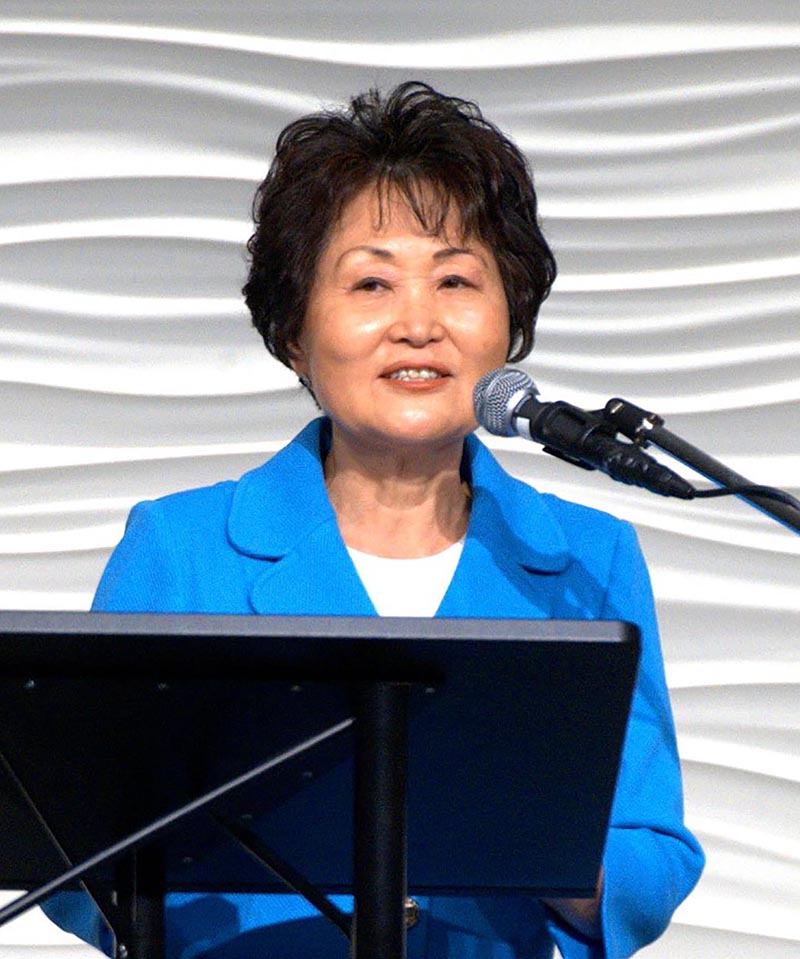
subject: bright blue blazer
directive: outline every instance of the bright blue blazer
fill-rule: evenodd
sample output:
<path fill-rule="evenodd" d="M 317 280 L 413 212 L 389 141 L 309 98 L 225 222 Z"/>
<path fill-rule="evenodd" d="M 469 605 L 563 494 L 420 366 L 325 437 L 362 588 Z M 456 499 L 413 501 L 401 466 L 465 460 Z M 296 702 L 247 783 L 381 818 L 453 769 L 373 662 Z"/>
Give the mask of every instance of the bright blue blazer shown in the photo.
<path fill-rule="evenodd" d="M 701 847 L 684 826 L 680 770 L 648 575 L 633 528 L 609 515 L 538 492 L 508 475 L 476 436 L 465 440 L 463 470 L 473 490 L 472 510 L 461 560 L 436 615 L 442 617 L 501 617 L 627 620 L 641 627 L 642 655 L 604 856 L 603 940 L 589 942 L 530 896 L 421 898 L 422 920 L 408 935 L 408 959 L 541 959 L 552 956 L 554 942 L 566 959 L 623 959 L 662 933 L 674 910 L 697 882 L 704 863 Z M 132 510 L 123 539 L 109 560 L 95 598 L 96 611 L 377 615 L 347 553 L 325 487 L 322 465 L 330 437 L 330 422 L 318 418 L 269 461 L 241 478 L 139 504 Z M 347 957 L 346 940 L 295 895 L 177 895 L 167 899 L 168 959 L 241 959 L 257 954 L 269 959 Z M 70 892 L 54 897 L 44 908 L 55 921 L 109 951 L 109 937 L 87 897 Z"/>

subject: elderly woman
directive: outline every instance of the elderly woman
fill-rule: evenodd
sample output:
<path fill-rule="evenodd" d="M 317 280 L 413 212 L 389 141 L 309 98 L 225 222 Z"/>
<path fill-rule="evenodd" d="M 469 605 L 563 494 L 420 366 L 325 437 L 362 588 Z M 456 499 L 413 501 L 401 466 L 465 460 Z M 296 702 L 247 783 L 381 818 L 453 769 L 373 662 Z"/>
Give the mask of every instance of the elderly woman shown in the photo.
<path fill-rule="evenodd" d="M 644 647 L 601 873 L 594 898 L 538 900 L 530 896 L 421 898 L 422 922 L 408 935 L 411 958 L 552 957 L 554 943 L 567 959 L 626 957 L 660 934 L 701 873 L 703 853 L 682 823 L 680 775 L 647 574 L 632 528 L 606 515 L 541 494 L 508 476 L 475 436 L 472 394 L 480 375 L 531 351 L 536 314 L 555 276 L 555 262 L 538 226 L 536 198 L 525 158 L 472 104 L 440 94 L 421 83 L 406 83 L 384 98 L 376 92 L 354 98 L 347 111 L 308 116 L 288 125 L 279 138 L 274 162 L 256 197 L 251 271 L 244 291 L 255 324 L 271 353 L 294 370 L 323 413 L 269 462 L 239 479 L 137 505 L 98 589 L 94 609 L 114 611 L 587 618 L 627 619 L 640 625 Z M 332 957 L 346 954 L 345 944 L 293 896 L 226 895 L 229 921 L 218 921 L 205 898 L 171 895 L 166 903 L 170 957 Z M 71 896 L 55 898 L 48 907 L 53 917 L 98 942 L 97 920 Z"/>

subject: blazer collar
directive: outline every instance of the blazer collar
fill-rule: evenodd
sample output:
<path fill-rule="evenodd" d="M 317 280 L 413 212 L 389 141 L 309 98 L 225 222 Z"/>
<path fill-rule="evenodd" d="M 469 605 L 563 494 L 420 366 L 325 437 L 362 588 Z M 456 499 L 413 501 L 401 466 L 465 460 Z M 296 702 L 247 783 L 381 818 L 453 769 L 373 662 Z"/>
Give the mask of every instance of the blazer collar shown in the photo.
<path fill-rule="evenodd" d="M 553 573 L 563 571 L 570 562 L 567 541 L 559 523 L 547 505 L 547 498 L 531 487 L 507 474 L 486 446 L 472 434 L 466 438 L 464 456 L 464 471 L 472 484 L 473 502 L 468 537 L 481 540 L 490 554 L 503 555 L 528 570 Z"/>
<path fill-rule="evenodd" d="M 324 483 L 323 462 L 330 445 L 330 422 L 320 417 L 307 425 L 293 440 L 266 463 L 243 476 L 237 483 L 228 520 L 228 535 L 231 543 L 238 551 L 254 557 L 275 559 L 283 557 L 321 525 L 337 523 Z"/>
<path fill-rule="evenodd" d="M 330 422 L 322 417 L 310 423 L 297 437 L 264 465 L 244 475 L 236 486 L 228 522 L 228 535 L 234 549 L 253 558 L 277 560 L 254 587 L 251 598 L 256 610 L 316 612 L 317 596 L 322 607 L 330 607 L 332 589 L 337 593 L 336 611 L 355 615 L 375 613 L 347 553 L 324 484 L 323 462 L 330 445 Z M 470 556 L 479 553 L 495 557 L 501 566 L 546 573 L 561 572 L 570 562 L 565 536 L 541 494 L 506 473 L 488 449 L 472 434 L 465 441 L 463 470 L 472 485 L 473 502 L 463 565 L 470 566 Z M 296 584 L 300 569 L 310 588 L 280 601 L 278 610 L 274 605 L 288 583 Z"/>
<path fill-rule="evenodd" d="M 375 609 L 356 571 L 341 537 L 324 482 L 323 463 L 330 441 L 330 423 L 323 418 L 311 423 L 291 442 L 264 465 L 244 475 L 236 486 L 228 522 L 228 537 L 234 548 L 253 558 L 270 560 L 250 586 L 250 602 L 255 612 L 288 615 L 376 615 Z"/>

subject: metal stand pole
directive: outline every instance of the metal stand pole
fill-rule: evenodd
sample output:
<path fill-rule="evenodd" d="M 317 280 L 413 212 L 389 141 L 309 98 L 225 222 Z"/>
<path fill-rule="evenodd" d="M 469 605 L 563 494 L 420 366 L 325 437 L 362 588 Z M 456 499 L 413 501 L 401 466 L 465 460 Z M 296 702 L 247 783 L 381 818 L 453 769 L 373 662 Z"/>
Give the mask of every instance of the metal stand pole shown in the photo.
<path fill-rule="evenodd" d="M 119 928 L 115 929 L 116 937 L 115 959 L 163 959 L 165 953 L 164 904 L 164 864 L 160 849 L 144 847 L 134 851 L 125 859 L 117 865 L 116 873 L 117 885 L 117 904 L 119 908 Z"/>
<path fill-rule="evenodd" d="M 756 485 L 750 480 L 728 468 L 707 454 L 683 440 L 662 426 L 655 426 L 648 435 L 652 443 L 691 467 L 720 486 L 729 487 Z M 800 511 L 788 504 L 757 494 L 737 494 L 754 506 L 796 532 L 800 532 Z"/>
<path fill-rule="evenodd" d="M 665 428 L 663 418 L 657 414 L 646 410 L 622 398 L 614 397 L 608 401 L 603 411 L 603 420 L 644 449 L 651 443 L 687 465 L 722 488 L 752 487 L 759 485 L 730 469 L 720 462 Z M 795 505 L 753 492 L 744 492 L 735 494 L 796 532 L 800 532 L 800 509 Z"/>
<path fill-rule="evenodd" d="M 365 686 L 357 692 L 354 803 L 354 877 L 355 909 L 352 954 L 357 959 L 406 959 L 406 932 L 405 919 L 407 834 L 406 829 L 407 723 L 409 687 L 403 684 L 376 683 Z"/>

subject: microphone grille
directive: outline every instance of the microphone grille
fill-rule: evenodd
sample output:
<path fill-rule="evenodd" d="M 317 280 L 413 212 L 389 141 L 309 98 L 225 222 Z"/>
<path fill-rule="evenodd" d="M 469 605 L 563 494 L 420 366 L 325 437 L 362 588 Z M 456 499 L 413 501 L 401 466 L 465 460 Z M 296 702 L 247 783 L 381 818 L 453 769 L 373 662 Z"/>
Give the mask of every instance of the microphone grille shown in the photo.
<path fill-rule="evenodd" d="M 503 436 L 516 436 L 517 432 L 513 420 L 513 415 L 519 404 L 525 396 L 536 395 L 538 391 L 532 379 L 523 370 L 503 368 L 491 371 L 483 375 L 474 388 L 473 396 L 475 416 L 479 424 L 492 434 Z"/>

